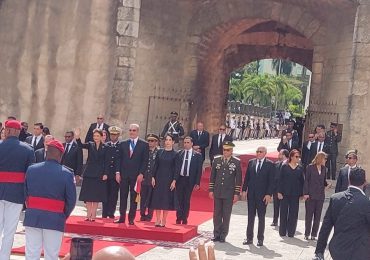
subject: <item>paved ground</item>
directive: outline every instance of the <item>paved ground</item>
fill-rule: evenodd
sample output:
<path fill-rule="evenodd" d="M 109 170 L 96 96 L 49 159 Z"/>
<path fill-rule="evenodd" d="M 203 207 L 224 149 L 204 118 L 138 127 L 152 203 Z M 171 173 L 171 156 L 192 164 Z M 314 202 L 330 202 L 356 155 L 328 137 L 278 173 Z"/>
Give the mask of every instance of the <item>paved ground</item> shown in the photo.
<path fill-rule="evenodd" d="M 315 246 L 316 243 L 312 241 L 308 242 L 303 239 L 304 225 L 304 203 L 300 202 L 300 207 L 299 220 L 297 230 L 297 234 L 295 238 L 282 238 L 278 235 L 278 231 L 270 225 L 272 221 L 272 205 L 269 205 L 267 211 L 265 237 L 265 246 L 260 248 L 255 245 L 247 246 L 243 246 L 242 242 L 245 237 L 245 233 L 247 222 L 247 205 L 245 201 L 240 201 L 234 205 L 231 221 L 230 232 L 224 244 L 216 243 L 216 254 L 217 260 L 256 259 L 273 259 L 296 260 L 305 260 L 312 259 Z M 188 259 L 188 249 L 157 247 L 139 256 L 137 259 L 144 260 L 149 260 Z M 256 140 L 236 142 L 235 154 L 254 153 L 257 147 L 264 144 L 270 152 L 276 151 L 278 140 L 273 139 L 269 140 Z M 213 225 L 212 220 L 206 222 L 199 227 L 199 231 L 204 231 L 209 234 L 213 229 Z M 14 246 L 19 246 L 24 245 L 24 233 L 16 235 Z M 85 212 L 83 205 L 79 204 L 74 211 L 73 215 L 83 215 Z M 12 256 L 12 260 L 24 259 L 24 256 Z M 21 221 L 17 231 L 23 230 Z M 327 192 L 327 198 L 333 191 L 332 189 Z M 323 215 L 327 206 L 327 200 L 324 206 Z M 255 227 L 257 228 L 257 218 Z"/>

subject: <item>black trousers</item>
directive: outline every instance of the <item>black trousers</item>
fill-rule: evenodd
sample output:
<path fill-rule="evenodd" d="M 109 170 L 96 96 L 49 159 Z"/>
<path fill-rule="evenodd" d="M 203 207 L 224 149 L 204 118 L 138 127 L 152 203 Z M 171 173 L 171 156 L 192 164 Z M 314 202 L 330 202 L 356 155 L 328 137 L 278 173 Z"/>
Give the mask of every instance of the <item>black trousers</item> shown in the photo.
<path fill-rule="evenodd" d="M 189 177 L 180 176 L 177 182 L 176 183 L 176 193 L 178 201 L 178 205 L 177 212 L 176 211 L 177 220 L 186 221 L 187 221 L 189 215 L 190 205 L 190 201 L 193 188 L 190 184 L 189 179 Z"/>
<path fill-rule="evenodd" d="M 297 224 L 298 219 L 299 203 L 299 196 L 284 196 L 281 202 L 280 209 L 280 223 L 279 232 L 280 236 L 286 236 L 286 234 L 291 237 L 295 235 Z"/>
<path fill-rule="evenodd" d="M 274 210 L 273 217 L 273 223 L 277 224 L 278 222 L 280 210 L 280 206 L 281 202 L 278 198 L 277 195 L 277 193 L 274 193 L 273 196 L 273 206 Z"/>
<path fill-rule="evenodd" d="M 146 217 L 150 219 L 151 220 L 153 216 L 153 209 L 150 209 L 149 206 L 150 201 L 153 188 L 151 184 L 142 184 L 140 194 L 140 213 L 141 217 Z"/>
<path fill-rule="evenodd" d="M 257 198 L 253 196 L 252 196 L 248 198 L 248 222 L 246 234 L 247 240 L 253 240 L 254 234 L 254 227 L 256 212 L 258 216 L 258 230 L 257 239 L 263 241 L 264 239 L 265 223 L 266 207 L 267 207 L 263 201 L 263 198 Z"/>
<path fill-rule="evenodd" d="M 326 165 L 328 169 L 327 174 L 327 179 L 330 179 L 335 180 L 336 178 L 336 170 L 337 154 L 330 154 L 329 153 L 328 158 Z"/>
<path fill-rule="evenodd" d="M 130 206 L 128 218 L 130 222 L 134 220 L 136 215 L 137 205 L 136 200 L 137 194 L 134 189 L 136 182 L 136 178 L 123 178 L 121 179 L 120 188 L 120 218 L 124 219 L 126 218 L 127 202 L 129 192 L 130 194 Z"/>
<path fill-rule="evenodd" d="M 305 202 L 305 207 L 306 211 L 305 216 L 305 236 L 310 236 L 317 237 L 320 224 L 321 215 L 324 202 L 323 200 L 314 200 L 310 199 Z M 312 223 L 312 218 L 313 220 L 313 226 Z M 311 229 L 312 226 L 312 231 Z"/>
<path fill-rule="evenodd" d="M 225 239 L 228 234 L 231 215 L 233 203 L 233 198 L 229 198 L 225 199 L 221 198 L 214 198 L 214 212 L 213 216 L 214 232 L 214 237 L 217 237 Z"/>
<path fill-rule="evenodd" d="M 114 216 L 116 209 L 118 199 L 119 185 L 116 181 L 115 179 L 108 179 L 106 183 L 107 187 L 107 202 L 103 203 L 102 216 L 105 217 L 110 216 L 110 217 Z"/>

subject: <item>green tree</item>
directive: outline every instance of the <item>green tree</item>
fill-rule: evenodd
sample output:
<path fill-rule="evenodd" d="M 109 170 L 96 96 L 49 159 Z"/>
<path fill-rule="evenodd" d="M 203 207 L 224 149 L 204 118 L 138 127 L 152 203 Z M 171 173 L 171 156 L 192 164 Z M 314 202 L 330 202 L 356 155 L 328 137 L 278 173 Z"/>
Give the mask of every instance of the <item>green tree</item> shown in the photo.
<path fill-rule="evenodd" d="M 284 74 L 290 76 L 292 73 L 293 67 L 297 66 L 296 65 L 296 63 L 287 60 L 277 59 L 273 59 L 272 62 L 272 67 L 276 72 L 277 76 L 278 75 Z"/>

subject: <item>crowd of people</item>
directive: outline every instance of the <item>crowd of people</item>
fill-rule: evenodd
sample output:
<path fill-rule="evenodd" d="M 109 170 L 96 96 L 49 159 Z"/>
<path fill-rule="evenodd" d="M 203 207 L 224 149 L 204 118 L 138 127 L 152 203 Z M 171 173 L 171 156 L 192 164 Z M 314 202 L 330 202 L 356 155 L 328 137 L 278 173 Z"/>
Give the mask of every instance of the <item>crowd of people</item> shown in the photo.
<path fill-rule="evenodd" d="M 329 131 L 325 132 L 325 126 L 319 125 L 303 144 L 302 149 L 299 143 L 300 133 L 295 129 L 293 121 L 287 121 L 287 127 L 281 133 L 281 141 L 278 147 L 279 157 L 276 164 L 266 158 L 267 147 L 258 147 L 255 158 L 249 161 L 243 182 L 240 159 L 233 156 L 234 143 L 232 135 L 227 134 L 227 125 L 220 125 L 217 134 L 210 137 L 202 122 L 198 122 L 195 129 L 184 137 L 184 131 L 176 112 L 171 112 L 170 119 L 159 136 L 152 133 L 148 134 L 145 140 L 139 138 L 140 128 L 138 124 L 130 124 L 126 140 L 120 140 L 122 129 L 104 123 L 104 117 L 99 115 L 96 122 L 91 124 L 83 142 L 81 138 L 81 130 L 77 128 L 65 132 L 63 143 L 57 140 L 42 123 L 35 123 L 32 134 L 28 132 L 28 124 L 9 117 L 1 129 L 0 154 L 0 214 L 4 224 L 0 228 L 3 235 L 0 248 L 0 259 L 9 259 L 11 248 L 21 210 L 25 205 L 26 259 L 39 259 L 42 247 L 48 259 L 57 259 L 66 220 L 73 210 L 77 198 L 75 182 L 82 181 L 79 200 L 86 204 L 86 222 L 95 222 L 98 205 L 102 203 L 102 218 L 112 218 L 116 224 L 124 223 L 135 225 L 137 208 L 140 203 L 140 221 L 151 221 L 155 215 L 154 226 L 158 228 L 166 227 L 168 211 L 176 211 L 176 225 L 188 225 L 191 194 L 199 188 L 207 146 L 211 164 L 211 175 L 209 185 L 209 197 L 214 201 L 214 236 L 212 240 L 224 243 L 228 234 L 233 204 L 241 198 L 248 202 L 248 223 L 244 245 L 253 244 L 255 216 L 259 216 L 257 246 L 264 246 L 265 217 L 267 205 L 273 201 L 274 207 L 273 226 L 279 225 L 279 236 L 293 237 L 296 232 L 300 199 L 304 199 L 306 208 L 304 239 L 319 240 L 316 252 L 319 258 L 324 252 L 331 228 L 334 226 L 334 236 L 346 236 L 345 242 L 354 247 L 354 234 L 345 229 L 341 230 L 337 223 L 347 223 L 337 215 L 345 212 L 351 217 L 356 211 L 356 237 L 368 242 L 370 221 L 369 200 L 365 202 L 360 194 L 353 195 L 355 191 L 363 188 L 365 184 L 365 172 L 357 164 L 357 151 L 351 150 L 346 154 L 347 165 L 340 169 L 336 190 L 352 202 L 344 205 L 339 194 L 332 201 L 344 210 L 340 211 L 329 206 L 320 234 L 319 229 L 321 214 L 325 197 L 325 188 L 329 186 L 326 178 L 336 179 L 336 160 L 341 137 L 336 124 L 332 123 Z M 361 260 L 368 251 L 361 247 L 357 259 Z M 84 167 L 82 149 L 86 149 L 88 156 Z M 182 150 L 178 146 L 180 138 L 184 139 Z M 119 217 L 115 216 L 119 196 Z M 340 237 L 335 243 L 343 243 Z M 334 220 L 330 214 L 336 214 Z"/>

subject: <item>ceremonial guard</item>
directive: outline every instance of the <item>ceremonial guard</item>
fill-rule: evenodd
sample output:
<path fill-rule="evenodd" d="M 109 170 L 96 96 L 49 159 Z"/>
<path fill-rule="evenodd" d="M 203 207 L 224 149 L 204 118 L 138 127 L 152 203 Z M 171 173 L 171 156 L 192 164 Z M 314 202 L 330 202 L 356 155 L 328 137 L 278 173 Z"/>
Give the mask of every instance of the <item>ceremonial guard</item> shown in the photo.
<path fill-rule="evenodd" d="M 153 216 L 153 209 L 150 209 L 149 206 L 151 196 L 153 187 L 152 184 L 152 172 L 154 168 L 154 165 L 158 150 L 159 137 L 153 133 L 147 135 L 147 141 L 149 145 L 149 157 L 147 170 L 144 174 L 140 194 L 140 209 L 141 221 L 151 221 Z"/>
<path fill-rule="evenodd" d="M 170 119 L 165 125 L 163 130 L 161 134 L 161 138 L 162 138 L 167 134 L 171 134 L 173 137 L 175 142 L 174 146 L 174 150 L 177 151 L 179 147 L 179 139 L 184 135 L 184 131 L 183 127 L 179 121 L 177 120 L 178 114 L 177 112 L 171 112 L 170 115 Z"/>
<path fill-rule="evenodd" d="M 46 260 L 58 259 L 58 256 L 62 240 L 66 220 L 72 212 L 76 203 L 76 188 L 74 182 L 74 176 L 71 170 L 60 164 L 64 150 L 63 144 L 59 141 L 53 140 L 48 143 L 48 150 L 46 156 L 46 161 L 30 166 L 26 172 L 25 189 L 26 201 L 27 209 L 26 209 L 24 222 L 26 237 L 26 260 L 40 260 L 42 247 L 44 251 L 44 256 Z"/>
<path fill-rule="evenodd" d="M 223 145 L 223 156 L 216 156 L 213 161 L 209 187 L 209 195 L 214 201 L 214 212 L 213 216 L 214 230 L 214 236 L 212 240 L 215 241 L 224 242 L 229 230 L 229 226 L 233 203 L 238 201 L 241 189 L 242 181 L 242 177 L 240 161 L 237 157 L 232 156 L 234 144 L 230 141 L 225 141 Z"/>
<path fill-rule="evenodd" d="M 104 144 L 107 149 L 106 153 L 108 166 L 106 167 L 108 168 L 107 172 L 108 178 L 106 183 L 107 187 L 107 201 L 102 203 L 103 204 L 102 217 L 105 218 L 110 218 L 114 219 L 114 216 L 116 209 L 118 198 L 119 187 L 119 183 L 116 181 L 115 174 L 119 165 L 118 166 L 119 146 L 120 143 L 118 139 L 122 130 L 116 126 L 112 126 L 108 128 L 110 136 L 110 141 Z"/>
<path fill-rule="evenodd" d="M 338 133 L 338 126 L 335 122 L 330 124 L 330 129 L 326 134 L 325 142 L 328 146 L 328 159 L 327 163 L 328 171 L 327 178 L 330 179 L 335 180 L 336 178 L 336 164 L 338 153 L 338 143 L 341 142 L 342 137 L 340 133 Z"/>
<path fill-rule="evenodd" d="M 24 194 L 24 188 L 25 172 L 30 165 L 35 162 L 35 158 L 33 148 L 26 143 L 20 142 L 18 138 L 21 130 L 21 123 L 15 120 L 9 120 L 5 122 L 5 135 L 6 139 L 0 142 L 0 217 L 1 221 L 0 228 L 0 259 L 9 259 L 14 238 L 14 236 L 25 199 Z"/>

